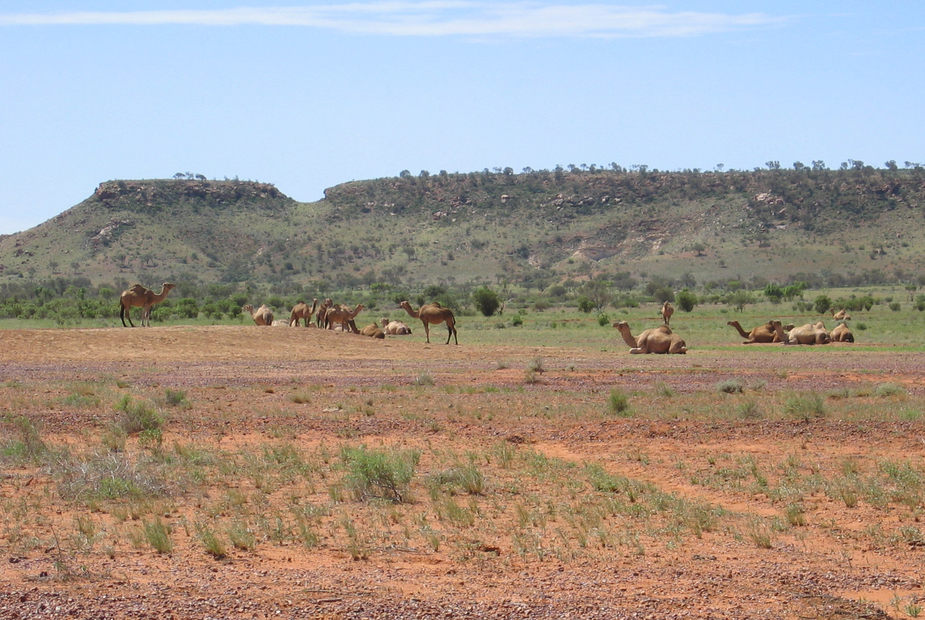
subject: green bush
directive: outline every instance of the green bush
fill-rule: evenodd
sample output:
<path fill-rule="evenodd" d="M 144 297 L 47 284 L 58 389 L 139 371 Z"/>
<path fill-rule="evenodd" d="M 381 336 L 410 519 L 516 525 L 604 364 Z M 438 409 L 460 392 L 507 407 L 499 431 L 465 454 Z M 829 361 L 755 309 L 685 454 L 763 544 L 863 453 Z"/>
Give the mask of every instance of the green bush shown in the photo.
<path fill-rule="evenodd" d="M 348 469 L 345 485 L 357 499 L 365 499 L 379 497 L 398 503 L 405 501 L 407 497 L 407 489 L 420 458 L 420 453 L 415 450 L 398 451 L 390 450 L 372 450 L 362 446 L 358 448 L 344 448 L 341 455 Z"/>
<path fill-rule="evenodd" d="M 472 295 L 476 307 L 485 317 L 490 317 L 497 311 L 500 306 L 500 300 L 497 293 L 488 288 L 483 286 L 475 290 Z"/>

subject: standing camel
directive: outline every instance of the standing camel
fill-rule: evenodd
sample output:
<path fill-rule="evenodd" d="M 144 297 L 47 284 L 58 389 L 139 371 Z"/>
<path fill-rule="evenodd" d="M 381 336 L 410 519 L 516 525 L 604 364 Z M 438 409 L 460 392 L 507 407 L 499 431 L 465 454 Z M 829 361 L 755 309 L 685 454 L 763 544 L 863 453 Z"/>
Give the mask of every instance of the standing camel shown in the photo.
<path fill-rule="evenodd" d="M 136 306 L 142 308 L 141 313 L 141 326 L 150 326 L 150 316 L 153 305 L 159 303 L 165 299 L 170 291 L 175 285 L 172 283 L 162 283 L 162 291 L 158 294 L 140 284 L 135 284 L 130 288 L 122 292 L 120 296 L 120 318 L 125 327 L 125 320 L 127 316 L 130 327 L 134 327 L 130 314 L 130 309 Z"/>
<path fill-rule="evenodd" d="M 670 302 L 666 300 L 663 304 L 661 310 L 661 315 L 666 326 L 670 324 L 670 319 L 673 313 L 674 313 L 674 309 Z"/>
<path fill-rule="evenodd" d="M 455 318 L 453 312 L 436 302 L 422 305 L 417 312 L 411 307 L 408 301 L 401 301 L 400 305 L 412 318 L 419 318 L 422 322 L 424 327 L 426 338 L 426 343 L 429 343 L 429 324 L 436 324 L 445 323 L 448 330 L 448 337 L 445 344 L 449 344 L 451 336 L 458 346 L 457 331 L 455 327 Z"/>
<path fill-rule="evenodd" d="M 324 319 L 324 327 L 328 329 L 334 329 L 335 324 L 340 324 L 342 331 L 351 331 L 358 334 L 360 330 L 357 328 L 354 320 L 364 306 L 359 303 L 353 310 L 339 304 L 335 304 L 327 309 Z"/>
<path fill-rule="evenodd" d="M 317 308 L 318 302 L 317 298 L 314 298 L 312 306 L 310 308 L 304 301 L 299 301 L 293 306 L 289 322 L 289 326 L 299 326 L 299 321 L 302 320 L 307 328 L 311 323 L 311 318 Z"/>

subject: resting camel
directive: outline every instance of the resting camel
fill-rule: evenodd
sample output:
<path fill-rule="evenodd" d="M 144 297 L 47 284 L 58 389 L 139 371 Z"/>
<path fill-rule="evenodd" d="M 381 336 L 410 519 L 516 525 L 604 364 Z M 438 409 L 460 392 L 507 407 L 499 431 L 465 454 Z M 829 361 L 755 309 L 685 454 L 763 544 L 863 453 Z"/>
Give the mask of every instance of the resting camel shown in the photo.
<path fill-rule="evenodd" d="M 453 312 L 436 302 L 423 305 L 416 312 L 410 305 L 408 301 L 401 301 L 400 305 L 411 317 L 418 318 L 422 321 L 425 331 L 426 343 L 429 343 L 429 324 L 436 324 L 445 323 L 448 330 L 448 337 L 445 344 L 449 344 L 451 336 L 458 346 L 457 331 L 455 327 L 455 318 Z"/>
<path fill-rule="evenodd" d="M 408 335 L 412 333 L 411 329 L 404 323 L 400 321 L 394 321 L 384 317 L 381 319 L 382 329 L 386 334 L 393 335 Z"/>
<path fill-rule="evenodd" d="M 849 320 L 852 318 L 847 313 L 845 309 L 842 309 L 833 313 L 833 319 L 837 321 L 845 320 Z"/>
<path fill-rule="evenodd" d="M 669 325 L 671 316 L 674 313 L 674 309 L 670 302 L 666 300 L 663 304 L 661 310 L 661 315 L 664 321 L 665 325 Z"/>
<path fill-rule="evenodd" d="M 625 342 L 631 347 L 630 353 L 637 354 L 646 354 L 650 353 L 663 354 L 669 353 L 674 354 L 684 354 L 688 351 L 685 342 L 666 325 L 644 330 L 638 337 L 634 338 L 631 333 L 629 325 L 624 321 L 613 323 L 613 327 L 619 330 Z"/>
<path fill-rule="evenodd" d="M 305 302 L 300 301 L 295 304 L 292 309 L 289 322 L 289 326 L 299 326 L 300 319 L 303 320 L 305 328 L 311 325 L 311 318 L 317 308 L 318 302 L 317 298 L 314 298 L 312 306 L 310 308 Z"/>
<path fill-rule="evenodd" d="M 833 329 L 830 334 L 831 341 L 844 342 L 855 342 L 853 334 L 847 326 L 845 322 L 842 322 Z"/>
<path fill-rule="evenodd" d="M 343 305 L 335 305 L 328 308 L 325 314 L 324 320 L 326 328 L 333 329 L 334 323 L 339 323 L 342 327 L 343 331 L 351 331 L 355 333 L 359 332 L 354 321 L 355 318 L 363 308 L 363 304 L 358 304 L 353 311 Z"/>
<path fill-rule="evenodd" d="M 740 334 L 742 337 L 748 339 L 742 344 L 763 343 L 775 343 L 784 342 L 787 338 L 781 325 L 781 322 L 777 320 L 772 320 L 765 324 L 753 328 L 750 332 L 746 333 L 737 320 L 727 322 L 727 325 L 733 326 Z"/>
<path fill-rule="evenodd" d="M 125 327 L 125 318 L 128 317 L 129 325 L 135 327 L 131 320 L 130 311 L 131 307 L 137 306 L 142 308 L 141 313 L 141 326 L 150 326 L 150 316 L 153 305 L 162 302 L 167 296 L 169 292 L 175 285 L 172 283 L 162 283 L 162 291 L 158 294 L 140 284 L 135 284 L 130 288 L 122 292 L 120 296 L 120 317 Z"/>
<path fill-rule="evenodd" d="M 274 317 L 271 309 L 267 305 L 262 305 L 255 311 L 252 305 L 248 304 L 242 307 L 242 310 L 250 315 L 257 326 L 272 326 Z"/>
<path fill-rule="evenodd" d="M 817 344 L 827 344 L 832 340 L 821 321 L 815 324 L 808 323 L 790 330 L 785 344 L 806 344 L 810 345 Z"/>
<path fill-rule="evenodd" d="M 360 330 L 360 334 L 367 336 L 378 339 L 385 339 L 385 333 L 377 324 L 373 323 L 366 326 Z"/>

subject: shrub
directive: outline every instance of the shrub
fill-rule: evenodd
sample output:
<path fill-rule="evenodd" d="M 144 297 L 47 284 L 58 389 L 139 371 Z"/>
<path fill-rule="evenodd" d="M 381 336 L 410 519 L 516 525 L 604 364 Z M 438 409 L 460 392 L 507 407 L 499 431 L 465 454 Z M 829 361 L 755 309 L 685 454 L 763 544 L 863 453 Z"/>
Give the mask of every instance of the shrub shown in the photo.
<path fill-rule="evenodd" d="M 476 307 L 485 317 L 490 317 L 497 311 L 500 306 L 500 300 L 497 293 L 488 288 L 483 286 L 475 290 L 472 295 Z"/>
<path fill-rule="evenodd" d="M 371 450 L 363 446 L 357 448 L 343 448 L 342 457 L 349 471 L 345 481 L 347 487 L 357 499 L 367 499 L 373 497 L 380 497 L 398 503 L 405 501 L 407 494 L 407 488 L 413 476 L 421 454 L 415 450 L 398 451 L 388 450 Z"/>
<path fill-rule="evenodd" d="M 677 294 L 676 299 L 676 303 L 681 310 L 685 312 L 691 312 L 699 301 L 696 295 L 687 289 L 684 289 Z"/>
<path fill-rule="evenodd" d="M 817 313 L 821 314 L 825 314 L 831 307 L 831 302 L 830 298 L 825 295 L 819 295 L 814 301 L 814 308 Z"/>

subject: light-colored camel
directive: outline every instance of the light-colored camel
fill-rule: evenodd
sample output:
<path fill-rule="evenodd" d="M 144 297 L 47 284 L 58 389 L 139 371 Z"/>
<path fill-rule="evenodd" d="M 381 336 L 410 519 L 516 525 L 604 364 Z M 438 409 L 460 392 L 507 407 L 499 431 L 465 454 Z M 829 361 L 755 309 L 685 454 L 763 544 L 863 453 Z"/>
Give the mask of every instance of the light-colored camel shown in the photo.
<path fill-rule="evenodd" d="M 310 308 L 305 302 L 300 301 L 295 304 L 292 309 L 289 322 L 289 326 L 299 326 L 299 322 L 301 319 L 306 327 L 311 326 L 311 316 L 315 313 L 318 303 L 318 299 L 314 297 L 312 306 Z"/>
<path fill-rule="evenodd" d="M 393 335 L 410 335 L 412 332 L 410 328 L 404 322 L 391 320 L 388 318 L 383 317 L 381 320 L 381 324 L 382 329 L 386 334 Z"/>
<path fill-rule="evenodd" d="M 248 313 L 252 318 L 257 326 L 272 326 L 274 318 L 272 310 L 266 305 L 261 305 L 256 311 L 250 303 L 242 307 L 243 311 Z"/>
<path fill-rule="evenodd" d="M 833 313 L 833 319 L 837 321 L 850 320 L 851 316 L 847 314 L 846 309 L 842 309 Z"/>
<path fill-rule="evenodd" d="M 361 335 L 367 336 L 378 339 L 385 339 L 385 333 L 377 324 L 373 323 L 366 326 L 360 330 Z"/>
<path fill-rule="evenodd" d="M 674 309 L 670 302 L 666 300 L 663 304 L 661 310 L 661 315 L 666 326 L 670 324 L 670 319 L 674 312 Z"/>
<path fill-rule="evenodd" d="M 844 342 L 855 342 L 853 334 L 844 321 L 842 322 L 834 328 L 830 334 L 831 341 Z"/>
<path fill-rule="evenodd" d="M 746 341 L 742 344 L 763 343 L 775 343 L 784 342 L 787 338 L 779 320 L 772 320 L 765 324 L 755 327 L 751 331 L 746 333 L 737 320 L 727 322 L 727 325 L 733 326 Z"/>
<path fill-rule="evenodd" d="M 120 296 L 120 317 L 125 327 L 125 318 L 128 317 L 129 325 L 134 327 L 130 314 L 131 307 L 141 307 L 141 326 L 150 326 L 150 316 L 153 305 L 159 303 L 165 299 L 170 291 L 175 285 L 172 283 L 163 283 L 161 293 L 156 293 L 140 284 L 135 284 L 130 288 L 122 292 Z"/>
<path fill-rule="evenodd" d="M 416 311 L 410 305 L 408 301 L 401 301 L 400 305 L 411 317 L 421 319 L 425 330 L 426 343 L 429 343 L 429 328 L 430 324 L 436 324 L 445 323 L 448 330 L 448 336 L 445 344 L 449 344 L 451 336 L 458 346 L 457 331 L 455 327 L 455 318 L 452 311 L 436 302 L 423 305 Z"/>
<path fill-rule="evenodd" d="M 827 344 L 832 340 L 821 321 L 814 324 L 808 323 L 790 330 L 788 334 L 788 339 L 784 342 L 787 344 L 804 344 L 808 345 L 819 344 Z"/>
<path fill-rule="evenodd" d="M 619 330 L 624 340 L 630 347 L 630 353 L 637 354 L 646 354 L 650 353 L 663 354 L 685 354 L 687 350 L 686 343 L 666 325 L 644 330 L 638 337 L 634 338 L 631 333 L 629 325 L 624 321 L 613 323 L 613 327 Z"/>
<path fill-rule="evenodd" d="M 343 331 L 351 331 L 355 333 L 359 332 L 354 321 L 355 318 L 364 307 L 361 303 L 356 305 L 355 309 L 351 310 L 347 307 L 338 304 L 328 308 L 325 314 L 325 328 L 332 329 L 335 324 L 341 324 Z"/>

